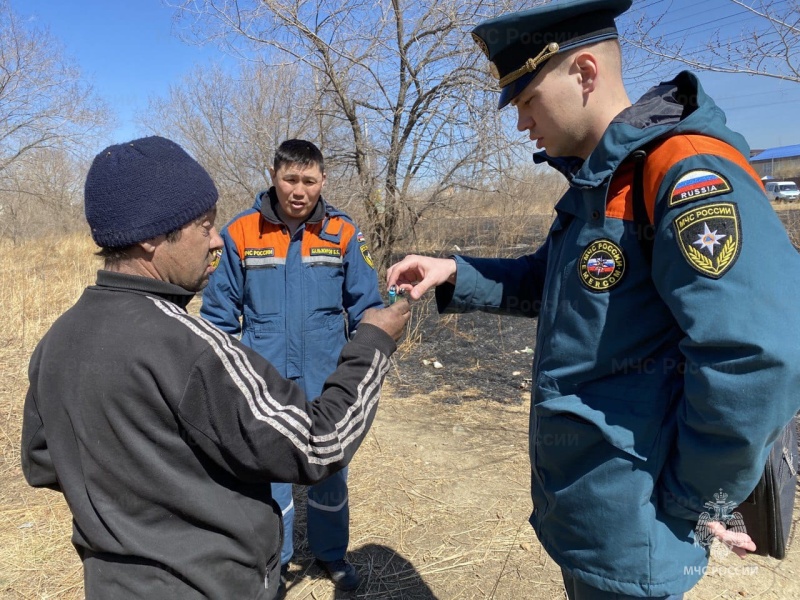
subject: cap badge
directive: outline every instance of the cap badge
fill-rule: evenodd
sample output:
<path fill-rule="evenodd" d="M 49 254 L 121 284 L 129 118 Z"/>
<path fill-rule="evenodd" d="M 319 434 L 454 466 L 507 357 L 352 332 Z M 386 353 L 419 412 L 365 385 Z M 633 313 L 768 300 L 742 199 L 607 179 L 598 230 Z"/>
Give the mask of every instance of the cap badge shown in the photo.
<path fill-rule="evenodd" d="M 557 53 L 559 49 L 559 44 L 555 42 L 550 42 L 536 57 L 527 59 L 523 66 L 508 74 L 501 78 L 499 82 L 500 87 L 504 87 L 520 78 L 528 73 L 535 71 L 539 65 Z"/>

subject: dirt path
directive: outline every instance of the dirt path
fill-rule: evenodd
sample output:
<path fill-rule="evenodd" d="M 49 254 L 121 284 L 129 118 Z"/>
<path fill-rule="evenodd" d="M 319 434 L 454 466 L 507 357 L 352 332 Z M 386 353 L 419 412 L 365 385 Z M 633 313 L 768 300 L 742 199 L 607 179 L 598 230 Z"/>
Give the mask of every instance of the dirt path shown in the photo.
<path fill-rule="evenodd" d="M 371 434 L 354 461 L 351 472 L 351 557 L 368 577 L 354 598 L 440 599 L 475 598 L 548 600 L 564 598 L 559 569 L 537 542 L 527 520 L 530 510 L 527 440 L 527 403 L 502 406 L 481 401 L 449 406 L 443 403 L 455 392 L 478 392 L 446 388 L 427 396 L 404 395 L 395 384 L 387 391 Z M 797 577 L 800 560 L 800 546 L 795 545 L 785 561 L 750 557 L 743 562 L 731 554 L 712 559 L 712 567 L 699 585 L 686 596 L 687 600 L 705 600 L 755 598 L 787 600 L 800 599 L 800 582 Z M 332 587 L 311 564 L 299 538 L 298 564 L 293 564 L 289 600 L 337 598 Z"/>
<path fill-rule="evenodd" d="M 530 510 L 527 440 L 529 389 L 525 389 L 532 358 L 529 351 L 535 336 L 533 321 L 480 315 L 425 319 L 425 303 L 418 303 L 409 336 L 416 340 L 412 350 L 396 355 L 396 368 L 390 372 L 374 427 L 353 462 L 351 474 L 351 557 L 364 573 L 365 582 L 355 595 L 337 595 L 310 560 L 304 543 L 298 538 L 296 561 L 292 564 L 289 600 L 345 598 L 376 600 L 484 599 L 529 600 L 564 599 L 559 570 L 538 543 L 527 521 Z M 63 256 L 48 246 L 44 255 L 56 265 L 51 271 L 30 268 L 29 252 L 7 256 L 2 289 L 20 296 L 3 301 L 8 314 L 0 331 L 0 489 L 0 599 L 82 599 L 82 568 L 70 543 L 70 516 L 62 495 L 45 490 L 33 490 L 24 483 L 19 465 L 20 428 L 28 359 L 36 341 L 60 312 L 70 305 L 93 275 L 93 268 L 78 279 L 62 265 L 88 252 L 60 246 Z M 730 555 L 712 561 L 712 571 L 687 596 L 687 600 L 761 598 L 767 600 L 800 600 L 800 542 L 796 541 L 784 562 L 751 557 L 742 562 Z M 436 358 L 444 365 L 441 370 L 421 361 Z M 70 286 L 58 280 L 58 273 L 70 273 Z"/>
<path fill-rule="evenodd" d="M 505 406 L 483 403 L 447 405 L 443 402 L 453 390 L 444 389 L 432 396 L 407 396 L 393 386 L 384 395 L 376 422 L 351 467 L 351 557 L 368 577 L 355 597 L 412 599 L 445 598 L 549 599 L 562 598 L 559 570 L 538 545 L 527 521 L 530 510 L 527 452 L 527 410 L 520 404 Z M 317 578 L 319 571 L 310 564 L 301 540 L 297 539 L 299 564 L 291 569 L 299 577 L 290 584 L 289 598 L 334 598 L 330 584 Z"/>
<path fill-rule="evenodd" d="M 288 600 L 324 600 L 338 598 L 418 600 L 443 599 L 563 600 L 559 569 L 540 547 L 527 520 L 530 510 L 527 446 L 527 391 L 519 390 L 517 402 L 479 401 L 480 390 L 444 384 L 438 392 L 422 395 L 408 393 L 401 367 L 390 377 L 375 424 L 351 466 L 351 557 L 366 577 L 363 586 L 353 595 L 338 594 L 312 563 L 301 537 L 303 513 L 300 509 L 296 559 L 292 564 Z M 28 488 L 22 480 L 14 446 L 18 436 L 17 405 L 0 401 L 8 418 L 3 429 L 4 460 L 0 474 L 0 598 L 82 598 L 82 573 L 70 542 L 69 513 L 59 493 Z M 771 600 L 795 600 L 800 598 L 800 545 L 796 544 L 783 562 L 752 557 L 743 562 L 731 555 L 712 562 L 714 568 L 686 598 L 692 600 L 759 598 Z M 458 404 L 449 403 L 455 396 L 475 399 Z"/>

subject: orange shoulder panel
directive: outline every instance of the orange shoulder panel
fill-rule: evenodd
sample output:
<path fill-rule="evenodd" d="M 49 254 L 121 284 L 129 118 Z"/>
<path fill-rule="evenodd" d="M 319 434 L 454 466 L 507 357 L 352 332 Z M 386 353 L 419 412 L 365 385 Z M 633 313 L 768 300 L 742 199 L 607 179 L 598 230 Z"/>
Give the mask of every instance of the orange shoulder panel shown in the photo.
<path fill-rule="evenodd" d="M 246 249 L 273 248 L 275 257 L 286 257 L 288 250 L 288 236 L 283 233 L 279 227 L 263 221 L 259 212 L 253 212 L 239 218 L 228 226 L 228 233 L 236 245 L 240 259 L 244 260 Z"/>
<path fill-rule="evenodd" d="M 676 135 L 668 138 L 648 151 L 643 177 L 644 181 L 645 203 L 650 222 L 654 222 L 654 208 L 658 190 L 669 169 L 678 162 L 691 156 L 705 154 L 719 156 L 736 164 L 746 172 L 763 188 L 763 184 L 744 156 L 729 144 L 712 137 L 700 135 Z M 629 220 L 633 220 L 633 200 L 632 195 L 633 165 L 631 161 L 626 161 L 617 170 L 609 187 L 606 216 Z"/>
<path fill-rule="evenodd" d="M 355 234 L 356 230 L 355 226 L 348 221 L 342 220 L 343 229 L 342 233 L 341 246 L 344 253 L 350 241 Z"/>
<path fill-rule="evenodd" d="M 309 256 L 312 247 L 340 248 L 342 258 L 343 257 L 347 246 L 355 232 L 355 228 L 347 221 L 335 216 L 322 223 L 316 223 L 306 229 L 315 235 L 304 236 L 302 252 L 302 256 Z M 332 242 L 319 237 L 322 232 L 322 226 L 324 222 L 326 226 L 324 231 L 332 236 L 340 236 L 338 242 Z"/>

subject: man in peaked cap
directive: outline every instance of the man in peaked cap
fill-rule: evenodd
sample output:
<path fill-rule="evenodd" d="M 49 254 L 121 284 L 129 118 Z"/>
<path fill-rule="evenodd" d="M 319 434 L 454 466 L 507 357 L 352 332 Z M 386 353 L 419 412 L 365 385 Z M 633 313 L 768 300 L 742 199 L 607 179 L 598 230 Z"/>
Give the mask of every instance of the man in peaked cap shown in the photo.
<path fill-rule="evenodd" d="M 770 447 L 800 407 L 795 389 L 800 385 L 800 359 L 792 331 L 800 331 L 800 315 L 793 305 L 800 292 L 800 261 L 747 159 L 750 153 L 744 138 L 725 127 L 725 118 L 691 73 L 683 72 L 631 103 L 623 86 L 621 56 L 613 18 L 629 8 L 631 0 L 582 0 L 552 3 L 481 23 L 472 34 L 491 62 L 501 89 L 499 107 L 515 106 L 518 126 L 543 150 L 533 157 L 563 172 L 571 186 L 555 207 L 557 215 L 544 244 L 532 254 L 513 259 L 407 257 L 389 269 L 387 285 L 399 285 L 415 299 L 435 285 L 439 312 L 485 311 L 538 318 L 530 435 L 532 524 L 542 545 L 561 568 L 570 600 L 682 597 L 703 575 L 714 536 L 740 556 L 757 549 L 728 509 L 745 501 L 760 479 Z M 720 522 L 708 524 L 710 506 Z"/>
<path fill-rule="evenodd" d="M 498 108 L 502 109 L 532 82 L 549 58 L 575 48 L 617 38 L 618 34 L 614 19 L 630 7 L 632 0 L 577 0 L 570 2 L 555 2 L 526 11 L 496 18 L 478 25 L 472 33 L 473 39 L 491 62 L 492 73 L 498 78 L 501 91 Z"/>
<path fill-rule="evenodd" d="M 409 316 L 408 303 L 366 311 L 356 335 L 341 351 L 340 362 L 315 401 L 309 403 L 301 388 L 285 379 L 262 356 L 185 309 L 194 294 L 206 285 L 222 241 L 215 227 L 217 191 L 207 172 L 176 143 L 156 135 L 108 147 L 92 163 L 85 186 L 85 209 L 91 232 L 105 262 L 95 285 L 87 288 L 76 304 L 56 321 L 37 346 L 31 359 L 22 431 L 21 461 L 29 485 L 62 491 L 73 514 L 73 543 L 83 563 L 86 599 L 273 599 L 278 591 L 282 516 L 267 483 L 274 481 L 309 484 L 323 480 L 347 465 L 370 428 L 391 354 Z"/>

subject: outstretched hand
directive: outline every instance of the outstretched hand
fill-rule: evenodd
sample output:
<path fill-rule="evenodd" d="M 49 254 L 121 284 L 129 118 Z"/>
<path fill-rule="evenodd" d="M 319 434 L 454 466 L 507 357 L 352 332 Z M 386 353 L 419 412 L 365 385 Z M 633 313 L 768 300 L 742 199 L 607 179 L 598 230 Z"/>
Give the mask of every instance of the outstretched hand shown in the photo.
<path fill-rule="evenodd" d="M 427 291 L 431 288 L 446 282 L 455 283 L 457 269 L 455 260 L 448 258 L 437 258 L 414 255 L 408 255 L 398 263 L 390 267 L 387 273 L 387 287 L 395 285 L 399 288 L 406 291 L 411 299 L 417 300 Z"/>
<path fill-rule="evenodd" d="M 375 308 L 367 309 L 362 317 L 361 324 L 366 323 L 378 327 L 392 337 L 395 341 L 399 340 L 411 315 L 409 302 L 402 298 L 390 306 L 385 308 Z"/>

